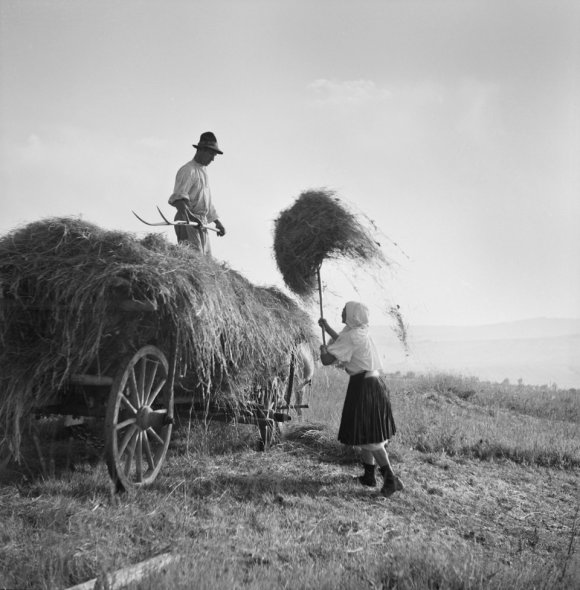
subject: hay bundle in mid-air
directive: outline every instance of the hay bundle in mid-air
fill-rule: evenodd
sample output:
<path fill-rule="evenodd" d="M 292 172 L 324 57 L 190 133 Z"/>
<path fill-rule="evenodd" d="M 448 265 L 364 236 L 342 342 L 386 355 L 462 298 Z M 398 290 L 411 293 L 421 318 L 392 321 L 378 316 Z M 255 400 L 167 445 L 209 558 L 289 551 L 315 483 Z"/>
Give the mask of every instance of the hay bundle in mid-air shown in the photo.
<path fill-rule="evenodd" d="M 159 236 L 148 236 L 141 240 L 126 232 L 108 231 L 78 219 L 56 218 L 38 221 L 0 237 L 0 295 L 12 305 L 0 305 L 0 440 L 7 436 L 17 450 L 19 419 L 34 408 L 53 403 L 55 394 L 73 374 L 91 373 L 108 374 L 122 356 L 152 342 L 167 353 L 170 349 L 173 336 L 179 332 L 180 373 L 186 372 L 186 388 L 203 392 L 210 399 L 221 403 L 244 404 L 251 396 L 254 386 L 263 386 L 288 363 L 292 352 L 300 341 L 313 341 L 311 320 L 295 301 L 274 288 L 257 286 L 215 259 L 201 255 L 190 247 L 171 244 Z M 157 309 L 155 313 L 125 313 L 119 310 L 119 302 L 128 300 L 147 302 Z"/>
<path fill-rule="evenodd" d="M 283 211 L 275 221 L 274 240 L 274 251 L 277 264 L 287 287 L 301 297 L 307 298 L 315 292 L 318 272 L 323 261 L 329 259 L 346 258 L 387 265 L 387 262 L 378 243 L 373 239 L 368 230 L 354 214 L 330 190 L 312 190 L 303 192 L 291 206 Z"/>

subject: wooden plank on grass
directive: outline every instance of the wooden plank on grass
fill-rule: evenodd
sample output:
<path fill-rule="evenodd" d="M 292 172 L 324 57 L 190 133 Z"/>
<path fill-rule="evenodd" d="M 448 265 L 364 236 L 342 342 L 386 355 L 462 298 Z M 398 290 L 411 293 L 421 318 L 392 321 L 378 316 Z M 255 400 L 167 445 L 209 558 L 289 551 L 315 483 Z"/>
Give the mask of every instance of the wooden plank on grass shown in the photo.
<path fill-rule="evenodd" d="M 170 564 L 179 560 L 181 556 L 165 553 L 154 557 L 134 565 L 132 565 L 112 573 L 82 583 L 69 588 L 68 590 L 95 590 L 105 588 L 112 590 L 117 590 L 151 575 L 159 572 L 162 568 L 166 567 Z"/>

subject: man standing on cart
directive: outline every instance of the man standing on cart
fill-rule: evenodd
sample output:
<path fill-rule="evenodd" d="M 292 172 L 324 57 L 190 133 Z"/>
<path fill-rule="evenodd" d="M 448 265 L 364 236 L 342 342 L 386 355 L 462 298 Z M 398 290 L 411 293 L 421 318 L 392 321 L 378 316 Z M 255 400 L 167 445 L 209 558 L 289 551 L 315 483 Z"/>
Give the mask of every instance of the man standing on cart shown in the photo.
<path fill-rule="evenodd" d="M 198 143 L 192 146 L 197 149 L 194 158 L 179 169 L 176 176 L 174 191 L 168 202 L 177 209 L 174 220 L 194 222 L 190 225 L 178 225 L 174 226 L 179 243 L 188 243 L 205 255 L 212 255 L 207 231 L 202 227 L 214 222 L 218 236 L 224 236 L 226 232 L 225 228 L 220 221 L 216 210 L 213 205 L 206 168 L 214 159 L 217 154 L 224 154 L 219 148 L 216 137 L 212 132 L 203 132 Z"/>

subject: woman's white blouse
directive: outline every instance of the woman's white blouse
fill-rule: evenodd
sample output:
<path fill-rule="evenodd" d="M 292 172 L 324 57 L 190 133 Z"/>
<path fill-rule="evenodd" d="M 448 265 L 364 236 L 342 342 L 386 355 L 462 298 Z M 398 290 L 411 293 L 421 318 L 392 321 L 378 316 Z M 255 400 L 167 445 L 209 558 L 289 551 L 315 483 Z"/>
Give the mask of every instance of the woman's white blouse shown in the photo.
<path fill-rule="evenodd" d="M 347 325 L 339 334 L 336 340 L 328 344 L 327 350 L 343 364 L 347 373 L 351 375 L 365 371 L 382 370 L 382 362 L 373 339 L 369 336 L 367 327 L 349 328 Z"/>

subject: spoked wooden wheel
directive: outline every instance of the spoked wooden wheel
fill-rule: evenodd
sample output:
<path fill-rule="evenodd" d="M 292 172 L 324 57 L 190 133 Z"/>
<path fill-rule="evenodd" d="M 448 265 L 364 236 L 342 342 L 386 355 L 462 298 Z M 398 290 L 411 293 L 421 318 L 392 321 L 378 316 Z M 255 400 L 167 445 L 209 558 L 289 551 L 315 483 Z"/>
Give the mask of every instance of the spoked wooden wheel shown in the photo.
<path fill-rule="evenodd" d="M 164 354 L 154 346 L 145 346 L 139 350 L 122 365 L 111 387 L 108 404 L 105 430 L 107 463 L 110 476 L 119 488 L 126 489 L 151 483 L 157 477 L 165 458 L 171 437 L 173 417 L 173 398 L 169 390 L 172 386 L 168 382 L 168 362 Z"/>

